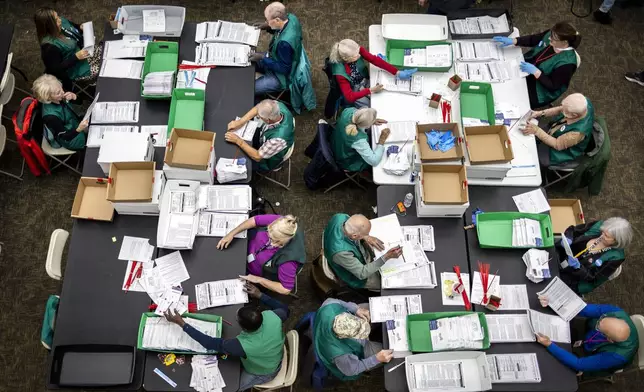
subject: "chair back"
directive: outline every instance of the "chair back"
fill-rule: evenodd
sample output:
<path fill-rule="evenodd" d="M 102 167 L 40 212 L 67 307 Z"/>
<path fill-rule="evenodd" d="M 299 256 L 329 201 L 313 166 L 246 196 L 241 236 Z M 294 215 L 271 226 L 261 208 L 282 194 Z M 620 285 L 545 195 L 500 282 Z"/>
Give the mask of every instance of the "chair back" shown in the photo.
<path fill-rule="evenodd" d="M 637 356 L 634 362 L 639 370 L 644 370 L 644 316 L 640 315 L 631 315 L 631 319 L 635 326 L 637 331 L 639 343 L 638 352 L 637 350 L 636 356 Z"/>
<path fill-rule="evenodd" d="M 326 277 L 334 282 L 338 283 L 338 280 L 335 275 L 335 274 L 328 263 L 328 261 L 325 256 L 324 248 L 322 248 L 321 255 L 321 264 L 323 272 Z M 322 236 L 322 244 L 324 244 L 324 233 Z"/>
<path fill-rule="evenodd" d="M 335 161 L 333 153 L 331 148 L 330 141 L 331 132 L 334 130 L 326 123 L 318 123 L 318 134 L 319 148 L 323 155 L 325 159 L 332 167 L 335 172 L 340 171 L 340 170 Z"/>
<path fill-rule="evenodd" d="M 61 267 L 62 257 L 65 245 L 70 233 L 62 229 L 55 229 L 51 236 L 46 262 L 46 271 L 50 277 L 56 280 L 60 280 L 62 277 Z"/>
<path fill-rule="evenodd" d="M 12 52 L 8 54 L 8 55 L 6 63 L 6 68 L 3 70 L 2 79 L 0 79 L 0 92 L 1 94 L 4 90 L 8 80 L 11 73 L 11 65 L 13 56 Z"/>
<path fill-rule="evenodd" d="M 609 281 L 611 281 L 615 279 L 621 274 L 622 270 L 622 265 L 620 265 L 608 278 Z"/>
<path fill-rule="evenodd" d="M 3 154 L 6 144 L 7 137 L 6 130 L 5 126 L 0 124 L 0 157 Z"/>
<path fill-rule="evenodd" d="M 299 365 L 299 336 L 296 330 L 292 330 L 287 332 L 286 338 L 288 343 L 288 365 L 286 374 L 283 386 L 288 387 L 294 384 L 297 376 Z"/>
<path fill-rule="evenodd" d="M 579 54 L 576 50 L 574 50 L 576 57 L 577 67 L 578 69 L 581 64 L 581 58 Z"/>

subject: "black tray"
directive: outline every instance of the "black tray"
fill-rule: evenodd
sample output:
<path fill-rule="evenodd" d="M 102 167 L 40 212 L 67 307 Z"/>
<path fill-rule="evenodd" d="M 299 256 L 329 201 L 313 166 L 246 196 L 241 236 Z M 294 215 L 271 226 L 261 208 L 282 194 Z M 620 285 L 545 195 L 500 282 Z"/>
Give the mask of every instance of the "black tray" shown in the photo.
<path fill-rule="evenodd" d="M 506 9 L 482 8 L 475 8 L 473 9 L 459 10 L 447 13 L 448 25 L 449 30 L 449 21 L 452 20 L 464 19 L 472 17 L 479 17 L 484 16 L 499 17 L 505 13 L 508 21 L 509 31 L 498 33 L 474 34 L 455 34 L 450 31 L 451 39 L 455 40 L 460 39 L 484 39 L 491 38 L 495 36 L 509 36 L 513 31 L 513 24 L 510 12 Z"/>
<path fill-rule="evenodd" d="M 68 345 L 55 347 L 53 354 L 52 369 L 49 383 L 63 387 L 105 387 L 121 385 L 126 385 L 132 383 L 135 365 L 136 347 L 123 345 Z"/>

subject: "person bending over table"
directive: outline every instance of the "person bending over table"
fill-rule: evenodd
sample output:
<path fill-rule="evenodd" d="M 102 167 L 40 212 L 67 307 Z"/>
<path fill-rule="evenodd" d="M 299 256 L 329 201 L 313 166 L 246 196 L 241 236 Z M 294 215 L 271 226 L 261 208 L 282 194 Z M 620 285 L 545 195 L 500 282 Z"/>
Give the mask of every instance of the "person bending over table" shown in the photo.
<path fill-rule="evenodd" d="M 261 171 L 269 171 L 278 167 L 281 163 L 294 142 L 294 122 L 292 114 L 284 104 L 278 101 L 267 99 L 262 101 L 254 107 L 240 119 L 231 121 L 228 125 L 228 131 L 225 135 L 225 140 L 239 146 L 253 161 L 258 162 L 257 168 Z M 263 121 L 264 125 L 256 132 L 251 146 L 234 132 L 256 117 Z"/>
<path fill-rule="evenodd" d="M 592 138 L 594 115 L 594 109 L 592 103 L 580 93 L 574 93 L 565 98 L 560 106 L 531 113 L 533 117 L 553 117 L 547 132 L 533 124 L 529 123 L 521 131 L 526 135 L 535 135 L 539 141 L 537 147 L 539 160 L 542 167 L 562 165 L 575 161 L 584 156 L 589 143 Z"/>
<path fill-rule="evenodd" d="M 567 260 L 569 266 L 561 270 L 561 279 L 578 294 L 587 294 L 607 281 L 610 276 L 621 266 L 625 259 L 624 249 L 631 243 L 633 234 L 631 225 L 627 220 L 619 217 L 613 217 L 603 221 L 596 221 L 567 228 L 562 238 L 561 243 L 556 246 L 560 260 Z M 580 255 L 576 257 L 566 255 L 563 245 L 563 241 L 567 241 L 574 255 Z"/>
<path fill-rule="evenodd" d="M 376 110 L 371 108 L 346 108 L 342 112 L 336 123 L 335 128 L 331 135 L 331 146 L 336 162 L 341 169 L 351 172 L 361 172 L 372 166 L 377 166 L 381 161 L 384 151 L 384 144 L 390 133 L 388 128 L 382 130 L 376 148 L 372 150 L 369 141 L 369 136 L 367 133 L 372 125 L 380 125 L 386 123 L 386 120 L 378 119 Z"/>
<path fill-rule="evenodd" d="M 288 88 L 293 72 L 299 62 L 302 50 L 302 27 L 297 17 L 293 13 L 288 13 L 286 8 L 281 2 L 273 2 L 266 7 L 264 11 L 266 22 L 258 27 L 269 32 L 273 35 L 269 45 L 268 53 L 255 53 L 251 55 L 250 60 L 256 63 L 256 70 L 261 76 L 255 80 L 255 96 L 261 96 L 267 93 L 280 91 Z"/>
<path fill-rule="evenodd" d="M 53 75 L 65 82 L 68 80 L 72 81 L 95 82 L 99 72 L 102 55 L 102 45 L 96 45 L 92 57 L 87 50 L 83 49 L 84 44 L 82 26 L 71 22 L 65 18 L 58 15 L 56 11 L 49 7 L 45 7 L 37 10 L 34 16 L 37 36 L 41 47 L 41 54 L 45 67 L 45 72 Z M 71 84 L 64 83 L 67 89 L 71 89 Z"/>
<path fill-rule="evenodd" d="M 382 256 L 375 260 L 372 247 L 383 252 L 384 244 L 380 239 L 370 236 L 371 222 L 363 215 L 357 214 L 350 217 L 346 214 L 335 214 L 326 226 L 323 237 L 324 255 L 331 268 L 339 279 L 351 288 L 379 291 L 381 287 L 381 280 L 378 271 L 388 259 L 397 258 L 402 255 L 402 249 L 398 247 L 390 249 Z"/>
<path fill-rule="evenodd" d="M 288 307 L 282 303 L 262 293 L 254 286 L 247 283 L 245 289 L 251 298 L 257 299 L 273 310 L 261 311 L 256 305 L 247 305 L 239 309 L 237 313 L 237 320 L 242 330 L 238 336 L 232 339 L 227 339 L 208 336 L 186 323 L 178 312 L 165 312 L 165 319 L 178 325 L 193 339 L 209 350 L 214 350 L 219 353 L 239 357 L 243 368 L 240 379 L 239 392 L 249 389 L 255 385 L 262 384 L 272 380 L 280 370 L 283 355 L 284 339 L 282 324 L 288 317 L 289 313 Z"/>
<path fill-rule="evenodd" d="M 637 330 L 627 313 L 618 307 L 611 305 L 588 304 L 578 315 L 587 319 L 582 339 L 574 342 L 573 347 L 581 347 L 584 354 L 580 357 L 560 347 L 551 341 L 549 337 L 537 333 L 537 342 L 546 347 L 548 351 L 564 364 L 581 374 L 590 377 L 608 376 L 630 364 L 634 357 L 639 345 Z M 545 298 L 539 297 L 542 306 L 548 306 L 548 302 Z"/>
<path fill-rule="evenodd" d="M 379 93 L 384 89 L 382 83 L 370 88 L 368 64 L 372 64 L 380 68 L 402 80 L 409 80 L 418 69 L 401 70 L 397 70 L 394 66 L 377 56 L 373 55 L 353 40 L 349 39 L 345 39 L 337 42 L 333 45 L 329 58 L 332 64 L 331 70 L 346 101 L 357 108 L 370 107 L 370 95 L 373 93 Z"/>
<path fill-rule="evenodd" d="M 70 106 L 68 102 L 76 99 L 76 94 L 69 92 L 65 92 L 61 83 L 57 78 L 51 75 L 45 74 L 34 80 L 32 89 L 35 97 L 42 105 L 42 117 L 45 136 L 52 147 L 56 148 L 63 147 L 67 149 L 76 151 L 84 149 L 86 144 L 86 131 L 88 127 L 88 120 L 82 121 Z"/>
<path fill-rule="evenodd" d="M 233 240 L 234 236 L 248 229 L 249 240 L 248 245 L 247 268 L 249 275 L 241 277 L 246 280 L 260 285 L 279 294 L 287 295 L 293 290 L 296 284 L 297 274 L 303 267 L 306 261 L 306 257 L 303 228 L 292 215 L 281 216 L 264 214 L 252 217 L 243 222 L 219 241 L 217 248 L 221 250 L 226 249 Z"/>
<path fill-rule="evenodd" d="M 525 54 L 525 62 L 521 62 L 520 67 L 522 71 L 531 75 L 526 79 L 527 83 L 531 108 L 535 109 L 546 106 L 561 96 L 567 89 L 578 66 L 578 55 L 575 49 L 579 46 L 582 37 L 573 26 L 566 22 L 558 22 L 550 30 L 538 34 L 513 38 L 499 36 L 492 38 L 503 47 L 514 45 L 533 48 Z"/>

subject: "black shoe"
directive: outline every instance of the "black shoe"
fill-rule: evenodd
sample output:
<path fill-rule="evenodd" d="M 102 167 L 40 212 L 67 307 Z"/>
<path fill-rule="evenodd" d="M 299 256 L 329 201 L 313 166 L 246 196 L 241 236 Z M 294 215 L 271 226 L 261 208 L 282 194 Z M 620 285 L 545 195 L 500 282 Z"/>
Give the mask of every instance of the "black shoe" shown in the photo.
<path fill-rule="evenodd" d="M 611 13 L 605 13 L 601 11 L 598 8 L 593 14 L 594 19 L 600 23 L 603 24 L 607 25 L 612 23 L 612 18 L 610 14 Z"/>
<path fill-rule="evenodd" d="M 629 72 L 625 74 L 625 77 L 628 81 L 636 83 L 642 86 L 644 86 L 644 71 L 640 71 L 642 72 Z"/>

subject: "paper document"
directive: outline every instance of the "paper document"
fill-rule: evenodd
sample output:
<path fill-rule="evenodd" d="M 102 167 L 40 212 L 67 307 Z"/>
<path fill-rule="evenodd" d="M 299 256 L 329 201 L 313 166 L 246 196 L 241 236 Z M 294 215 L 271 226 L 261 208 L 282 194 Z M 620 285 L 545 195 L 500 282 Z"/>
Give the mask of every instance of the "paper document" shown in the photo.
<path fill-rule="evenodd" d="M 427 60 L 425 66 L 428 67 L 443 67 L 450 66 L 452 61 L 452 53 L 450 45 L 434 45 L 426 47 L 426 58 Z"/>
<path fill-rule="evenodd" d="M 401 143 L 408 142 L 413 143 L 416 136 L 416 127 L 417 123 L 413 121 L 402 121 L 398 122 L 391 122 L 380 125 L 373 125 L 373 136 L 374 140 L 378 140 L 383 129 L 389 129 L 390 133 L 386 141 L 388 143 L 394 143 L 398 142 Z"/>
<path fill-rule="evenodd" d="M 387 260 L 380 269 L 381 276 L 384 276 L 414 269 L 430 263 L 422 247 L 417 243 L 403 242 L 402 247 L 402 253 L 401 257 Z M 432 284 L 436 285 L 435 278 Z"/>
<path fill-rule="evenodd" d="M 155 147 L 165 147 L 167 139 L 167 125 L 143 125 L 140 129 L 140 133 L 149 133 L 152 137 L 153 143 Z"/>
<path fill-rule="evenodd" d="M 171 203 L 170 206 L 170 213 L 173 214 L 181 213 L 182 214 L 190 214 L 190 217 L 197 209 L 197 197 L 196 193 L 192 191 L 182 192 L 172 191 L 170 198 Z"/>
<path fill-rule="evenodd" d="M 163 281 L 171 285 L 175 285 L 190 279 L 189 275 L 182 257 L 180 251 L 176 251 L 156 259 L 155 260 L 156 266 L 159 270 L 160 275 Z"/>
<path fill-rule="evenodd" d="M 199 227 L 197 235 L 200 236 L 204 236 L 223 237 L 235 228 L 248 219 L 248 214 L 232 214 L 200 211 L 199 218 Z M 247 238 L 247 233 L 244 229 L 244 231 L 234 236 L 234 238 Z"/>
<path fill-rule="evenodd" d="M 204 90 L 206 89 L 210 68 L 195 68 L 197 69 L 183 70 L 179 70 L 177 76 L 176 84 L 176 88 L 190 88 Z M 183 60 L 182 64 L 190 63 L 197 64 Z"/>
<path fill-rule="evenodd" d="M 509 60 L 476 63 L 470 62 L 457 62 L 455 68 L 457 74 L 465 80 L 470 81 L 497 82 L 501 82 L 525 77 L 528 75 L 519 69 L 519 61 L 515 59 L 511 59 Z"/>
<path fill-rule="evenodd" d="M 384 323 L 387 330 L 388 338 L 388 349 L 394 350 L 394 358 L 402 358 L 412 353 L 409 350 L 407 330 L 406 323 L 406 319 L 401 319 L 397 320 L 389 320 Z"/>
<path fill-rule="evenodd" d="M 408 288 L 435 288 L 437 285 L 435 267 L 434 262 L 430 261 L 426 263 L 418 264 L 411 269 L 398 271 L 382 276 L 382 289 Z"/>
<path fill-rule="evenodd" d="M 142 72 L 144 61 L 120 59 L 104 59 L 99 74 L 100 77 L 120 78 L 133 79 L 141 79 Z"/>
<path fill-rule="evenodd" d="M 524 354 L 496 354 L 486 355 L 487 362 L 491 377 L 491 383 L 540 383 L 541 379 L 536 353 L 526 353 Z"/>
<path fill-rule="evenodd" d="M 84 121 L 89 120 L 93 111 L 94 107 L 98 101 L 100 94 L 100 92 L 98 92 L 95 97 L 94 99 L 88 108 L 84 116 L 82 121 Z"/>
<path fill-rule="evenodd" d="M 457 19 L 448 21 L 451 34 L 461 34 L 465 35 L 478 34 L 506 33 L 510 31 L 506 13 L 505 13 L 498 17 L 485 16 L 462 19 Z"/>
<path fill-rule="evenodd" d="M 370 220 L 371 224 L 370 236 L 377 238 L 384 243 L 384 251 L 379 251 L 374 248 L 375 257 L 378 258 L 385 254 L 389 250 L 398 246 L 402 246 L 404 241 L 402 231 L 396 214 L 393 213 L 388 215 Z"/>
<path fill-rule="evenodd" d="M 489 337 L 491 343 L 526 342 L 537 341 L 528 316 L 525 312 L 520 314 L 485 314 L 488 327 Z"/>
<path fill-rule="evenodd" d="M 147 41 L 138 41 L 116 40 L 111 41 L 104 41 L 103 60 L 110 59 L 145 58 L 147 47 Z"/>
<path fill-rule="evenodd" d="M 549 268 L 549 263 L 550 257 L 548 252 L 544 250 L 534 249 L 530 249 L 521 257 L 526 267 L 526 277 L 531 281 L 535 283 L 541 283 L 544 279 L 552 277 Z"/>
<path fill-rule="evenodd" d="M 160 269 L 156 267 L 150 268 L 154 263 L 147 263 L 143 265 L 142 277 L 138 279 L 138 283 L 142 286 L 149 296 L 152 301 L 157 304 L 160 302 L 163 297 L 166 290 L 172 286 L 165 283 L 162 279 L 159 273 Z"/>
<path fill-rule="evenodd" d="M 513 196 L 513 199 L 516 205 L 519 212 L 526 213 L 542 213 L 548 211 L 551 209 L 545 196 L 541 189 L 537 189 L 532 191 Z"/>
<path fill-rule="evenodd" d="M 138 132 L 139 126 L 111 126 L 91 125 L 88 131 L 86 147 L 100 147 L 104 134 L 110 132 Z"/>
<path fill-rule="evenodd" d="M 412 379 L 408 381 L 414 390 L 426 390 L 435 389 L 440 391 L 455 390 L 465 387 L 462 362 L 415 362 L 410 364 Z"/>
<path fill-rule="evenodd" d="M 251 120 L 245 124 L 240 128 L 234 131 L 239 137 L 248 142 L 252 142 L 254 136 L 256 131 L 260 125 L 259 121 Z M 236 120 L 240 120 L 240 117 L 236 117 Z"/>
<path fill-rule="evenodd" d="M 526 218 L 519 218 L 517 219 L 513 219 L 512 244 L 513 247 L 539 247 L 543 246 L 543 240 L 540 222 L 534 219 Z"/>
<path fill-rule="evenodd" d="M 165 32 L 166 28 L 165 11 L 164 9 L 159 9 L 155 10 L 142 10 L 143 18 L 143 32 L 148 33 L 156 33 Z"/>
<path fill-rule="evenodd" d="M 126 236 L 124 236 L 118 257 L 119 260 L 131 260 L 143 262 L 147 262 L 151 261 L 155 246 L 149 244 L 149 239 L 145 238 Z"/>
<path fill-rule="evenodd" d="M 236 23 L 219 20 L 215 22 L 205 22 L 197 24 L 195 40 L 197 43 L 210 42 L 226 42 L 248 44 L 246 45 L 257 46 L 261 30 L 244 23 Z"/>
<path fill-rule="evenodd" d="M 460 284 L 456 273 L 452 272 L 441 272 L 441 282 L 442 304 L 446 306 L 465 306 L 462 295 L 454 290 L 455 285 Z M 461 277 L 464 285 L 464 289 L 469 299 L 471 293 L 469 275 L 468 273 L 461 273 Z"/>
<path fill-rule="evenodd" d="M 142 84 L 143 86 L 143 94 L 148 95 L 168 97 L 172 94 L 174 78 L 174 71 L 164 71 L 162 72 L 149 72 L 145 77 Z"/>
<path fill-rule="evenodd" d="M 570 332 L 570 323 L 560 317 L 543 313 L 533 310 L 528 310 L 527 313 L 533 333 L 540 333 L 549 337 L 554 342 L 571 343 Z"/>
<path fill-rule="evenodd" d="M 370 297 L 369 300 L 369 306 L 372 323 L 383 322 L 390 320 L 398 320 L 403 319 L 409 314 L 417 314 L 422 313 L 422 305 L 421 296 L 417 294 L 418 295 L 402 295 L 392 296 Z"/>
<path fill-rule="evenodd" d="M 148 317 L 146 320 L 142 340 L 142 346 L 146 349 L 151 349 L 173 351 L 191 351 L 205 354 L 208 350 L 186 333 L 177 324 L 169 322 L 163 317 Z M 199 331 L 211 337 L 221 337 L 221 325 L 213 322 L 198 320 L 185 317 L 184 321 Z"/>
<path fill-rule="evenodd" d="M 213 281 L 195 285 L 197 308 L 200 310 L 213 307 L 244 303 L 248 302 L 248 294 L 243 290 L 244 284 L 240 279 L 230 279 L 228 280 Z"/>
<path fill-rule="evenodd" d="M 416 74 L 412 75 L 411 79 L 404 80 L 400 79 L 394 75 L 382 70 L 378 72 L 376 83 L 381 84 L 386 91 L 393 92 L 397 92 L 417 95 L 423 93 L 423 76 Z"/>
<path fill-rule="evenodd" d="M 243 67 L 251 65 L 249 58 L 251 51 L 250 46 L 242 44 L 218 43 L 203 43 L 198 45 L 195 50 L 196 53 L 195 58 L 198 64 L 206 65 L 229 66 L 238 66 Z"/>
<path fill-rule="evenodd" d="M 219 158 L 216 165 L 215 170 L 217 180 L 220 184 L 224 184 L 236 181 L 241 181 L 247 179 L 247 169 L 246 164 L 238 159 Z"/>
<path fill-rule="evenodd" d="M 97 102 L 92 113 L 92 124 L 137 123 L 139 118 L 139 112 L 140 102 Z"/>
<path fill-rule="evenodd" d="M 434 233 L 433 226 L 429 225 L 421 225 L 417 226 L 402 226 L 402 230 L 405 242 L 419 243 L 425 252 L 430 252 L 435 251 Z"/>
<path fill-rule="evenodd" d="M 175 309 L 179 314 L 183 314 L 188 309 L 187 304 L 187 296 L 182 296 L 183 288 L 179 285 L 175 286 L 171 286 L 167 288 L 158 300 L 157 305 L 155 312 L 156 315 L 163 316 L 166 311 L 170 311 L 171 314 L 174 314 Z M 185 308 L 182 302 L 182 297 L 185 297 Z"/>
<path fill-rule="evenodd" d="M 459 349 L 483 349 L 484 332 L 478 314 L 473 313 L 463 316 L 447 317 L 429 321 L 429 331 L 432 344 L 432 352 Z"/>
<path fill-rule="evenodd" d="M 218 357 L 215 355 L 210 356 L 204 355 L 194 355 L 191 361 L 192 373 L 189 386 L 196 390 L 198 392 L 221 392 L 226 385 L 218 366 Z"/>
<path fill-rule="evenodd" d="M 166 246 L 171 247 L 183 248 L 184 247 L 190 247 L 193 241 L 195 234 L 193 231 L 194 218 L 192 214 L 170 213 L 170 216 L 168 224 L 168 232 L 166 242 Z"/>
<path fill-rule="evenodd" d="M 227 212 L 233 212 L 246 213 L 252 209 L 252 194 L 251 187 L 247 185 L 208 185 L 199 187 L 198 203 L 199 209 L 204 209 L 208 211 Z"/>
<path fill-rule="evenodd" d="M 462 61 L 473 61 L 496 60 L 501 60 L 504 58 L 502 50 L 495 42 L 487 41 L 482 42 L 462 41 L 455 41 L 453 44 L 455 59 Z"/>
<path fill-rule="evenodd" d="M 555 277 L 546 287 L 545 289 L 537 293 L 539 296 L 543 296 L 548 300 L 550 308 L 551 308 L 563 319 L 567 322 L 571 320 L 588 305 L 571 289 L 558 277 Z"/>
<path fill-rule="evenodd" d="M 95 42 L 95 38 L 93 26 L 93 21 L 82 23 L 81 28 L 83 35 L 83 49 L 87 51 L 91 57 L 94 55 Z"/>
<path fill-rule="evenodd" d="M 524 310 L 530 308 L 526 286 L 525 283 L 521 285 L 500 285 L 500 289 L 501 305 L 498 310 Z"/>
<path fill-rule="evenodd" d="M 483 301 L 484 297 L 484 289 L 481 278 L 481 275 L 479 271 L 475 271 L 473 276 L 472 291 L 470 301 L 471 299 L 472 304 L 476 304 L 485 305 Z M 487 299 L 489 299 L 491 295 L 495 295 L 500 297 L 500 276 L 492 274 L 488 274 L 488 278 Z"/>

